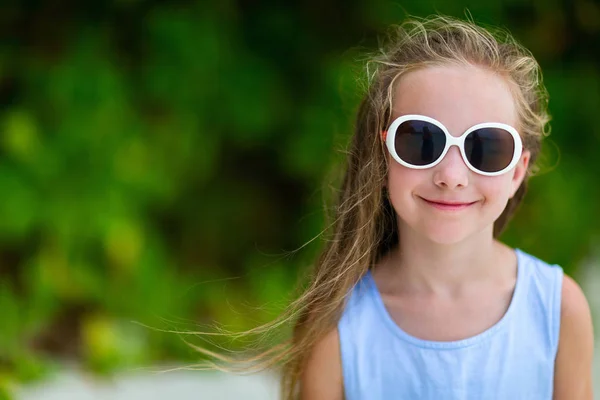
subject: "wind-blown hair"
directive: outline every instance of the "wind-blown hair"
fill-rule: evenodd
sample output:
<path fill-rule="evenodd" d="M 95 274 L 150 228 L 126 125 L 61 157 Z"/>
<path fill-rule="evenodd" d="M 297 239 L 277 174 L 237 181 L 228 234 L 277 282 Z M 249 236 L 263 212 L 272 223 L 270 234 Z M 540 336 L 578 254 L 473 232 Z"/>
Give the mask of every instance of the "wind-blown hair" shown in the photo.
<path fill-rule="evenodd" d="M 249 362 L 257 369 L 280 366 L 282 374 L 281 386 L 283 400 L 298 399 L 300 380 L 306 363 L 315 343 L 336 327 L 343 311 L 347 296 L 365 273 L 376 264 L 383 255 L 398 244 L 398 230 L 395 213 L 386 195 L 384 186 L 387 174 L 387 151 L 380 134 L 390 122 L 392 110 L 392 95 L 395 83 L 407 72 L 436 65 L 467 64 L 478 66 L 494 72 L 505 78 L 511 88 L 518 113 L 518 126 L 525 148 L 531 152 L 530 167 L 523 182 L 494 225 L 493 233 L 496 238 L 504 229 L 523 197 L 548 124 L 547 102 L 548 98 L 539 66 L 531 53 L 515 41 L 508 32 L 487 30 L 471 22 L 443 16 L 436 16 L 424 19 L 414 18 L 392 28 L 385 44 L 366 64 L 367 82 L 366 92 L 358 110 L 354 134 L 348 150 L 347 164 L 329 232 L 323 242 L 323 249 L 302 293 L 279 318 L 268 324 L 251 330 L 243 334 L 264 334 L 286 324 L 294 323 L 292 337 L 274 348 L 244 361 Z M 227 357 L 199 349 L 225 363 L 239 362 Z"/>

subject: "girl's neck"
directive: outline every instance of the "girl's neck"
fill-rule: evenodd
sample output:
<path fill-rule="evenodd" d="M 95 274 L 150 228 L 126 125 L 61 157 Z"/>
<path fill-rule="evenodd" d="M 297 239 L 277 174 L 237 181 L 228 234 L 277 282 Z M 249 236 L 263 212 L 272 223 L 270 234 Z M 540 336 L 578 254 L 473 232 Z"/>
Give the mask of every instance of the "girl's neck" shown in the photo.
<path fill-rule="evenodd" d="M 507 246 L 493 239 L 490 231 L 489 235 L 480 234 L 458 243 L 450 244 L 441 244 L 433 243 L 417 235 L 402 234 L 399 246 L 385 257 L 381 264 L 382 269 L 381 274 L 384 282 L 405 293 L 430 293 L 448 295 L 462 292 L 465 288 L 477 283 L 502 280 L 510 280 L 516 278 L 516 261 L 514 251 Z"/>

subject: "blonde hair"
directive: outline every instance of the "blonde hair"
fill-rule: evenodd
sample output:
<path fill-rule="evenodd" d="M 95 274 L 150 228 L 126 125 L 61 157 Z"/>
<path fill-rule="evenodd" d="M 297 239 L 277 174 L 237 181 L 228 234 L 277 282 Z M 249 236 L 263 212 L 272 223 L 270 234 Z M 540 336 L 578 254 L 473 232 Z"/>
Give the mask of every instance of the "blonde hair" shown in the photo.
<path fill-rule="evenodd" d="M 373 267 L 386 252 L 399 242 L 395 213 L 384 191 L 387 168 L 386 150 L 379 133 L 391 122 L 393 84 L 406 72 L 427 66 L 454 63 L 470 64 L 491 70 L 505 77 L 512 87 L 519 118 L 519 129 L 525 148 L 531 152 L 530 167 L 535 162 L 549 119 L 547 108 L 547 93 L 543 85 L 540 67 L 530 52 L 520 45 L 506 32 L 498 30 L 492 32 L 471 22 L 443 16 L 435 16 L 423 19 L 413 18 L 393 28 L 387 42 L 367 64 L 367 90 L 358 110 L 355 129 L 348 154 L 346 169 L 329 234 L 305 289 L 280 317 L 268 324 L 243 333 L 242 335 L 264 334 L 295 320 L 291 338 L 270 349 L 244 361 L 250 363 L 236 364 L 240 361 L 201 348 L 197 350 L 224 362 L 228 371 L 270 368 L 278 365 L 282 367 L 281 389 L 283 398 L 289 400 L 297 398 L 301 375 L 315 343 L 336 326 L 342 314 L 347 296 L 369 268 Z M 494 238 L 501 234 L 526 192 L 527 179 L 532 172 L 531 167 L 525 179 L 494 225 Z"/>

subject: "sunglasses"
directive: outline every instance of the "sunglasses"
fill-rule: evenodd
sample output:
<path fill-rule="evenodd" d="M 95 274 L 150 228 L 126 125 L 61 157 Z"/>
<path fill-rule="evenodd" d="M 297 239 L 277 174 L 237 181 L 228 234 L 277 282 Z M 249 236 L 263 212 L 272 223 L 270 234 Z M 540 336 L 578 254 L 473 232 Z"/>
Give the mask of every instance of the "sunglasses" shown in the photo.
<path fill-rule="evenodd" d="M 511 169 L 517 164 L 522 152 L 522 141 L 516 129 L 508 125 L 500 123 L 483 123 L 472 126 L 459 137 L 452 136 L 443 124 L 432 118 L 420 115 L 404 115 L 394 120 L 387 131 L 383 131 L 383 138 L 390 153 L 395 160 L 405 167 L 416 169 L 423 169 L 432 167 L 438 164 L 446 154 L 451 146 L 457 145 L 465 163 L 474 172 L 487 176 L 495 176 L 503 174 Z"/>

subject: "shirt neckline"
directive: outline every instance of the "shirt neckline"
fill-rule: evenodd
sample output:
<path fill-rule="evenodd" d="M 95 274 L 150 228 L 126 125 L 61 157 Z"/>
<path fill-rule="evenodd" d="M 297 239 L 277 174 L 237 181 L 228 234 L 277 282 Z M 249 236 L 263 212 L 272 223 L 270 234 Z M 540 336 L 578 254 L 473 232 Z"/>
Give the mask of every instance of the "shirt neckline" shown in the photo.
<path fill-rule="evenodd" d="M 405 332 L 392 318 L 386 309 L 380 293 L 372 276 L 370 269 L 366 275 L 366 279 L 368 288 L 368 292 L 384 322 L 393 333 L 401 339 L 418 347 L 436 349 L 454 349 L 466 347 L 474 345 L 492 336 L 506 326 L 518 306 L 521 295 L 523 285 L 523 255 L 520 249 L 516 248 L 515 251 L 517 259 L 517 277 L 510 303 L 505 313 L 498 322 L 484 331 L 471 337 L 453 341 L 436 341 L 421 339 Z"/>

